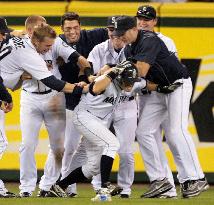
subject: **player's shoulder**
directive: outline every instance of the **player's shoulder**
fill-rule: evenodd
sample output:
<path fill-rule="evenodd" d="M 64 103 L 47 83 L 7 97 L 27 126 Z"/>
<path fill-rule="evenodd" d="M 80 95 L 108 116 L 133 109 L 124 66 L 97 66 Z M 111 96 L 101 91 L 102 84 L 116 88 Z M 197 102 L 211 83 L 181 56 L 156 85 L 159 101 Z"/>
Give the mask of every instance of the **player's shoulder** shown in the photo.
<path fill-rule="evenodd" d="M 57 36 L 54 42 L 54 46 L 58 47 L 56 46 L 62 46 L 68 48 L 66 47 L 70 47 L 61 37 Z"/>
<path fill-rule="evenodd" d="M 109 40 L 107 40 L 103 42 L 98 44 L 93 48 L 97 50 L 102 50 L 103 53 L 106 49 L 107 50 L 109 42 Z"/>
<path fill-rule="evenodd" d="M 139 31 L 141 35 L 143 35 L 144 38 L 156 38 L 157 36 L 158 35 L 154 32 L 145 30 L 141 30 Z"/>
<path fill-rule="evenodd" d="M 157 36 L 162 40 L 165 42 L 168 41 L 166 42 L 170 42 L 174 44 L 173 38 L 172 40 L 170 37 L 166 36 L 159 32 L 156 32 Z"/>

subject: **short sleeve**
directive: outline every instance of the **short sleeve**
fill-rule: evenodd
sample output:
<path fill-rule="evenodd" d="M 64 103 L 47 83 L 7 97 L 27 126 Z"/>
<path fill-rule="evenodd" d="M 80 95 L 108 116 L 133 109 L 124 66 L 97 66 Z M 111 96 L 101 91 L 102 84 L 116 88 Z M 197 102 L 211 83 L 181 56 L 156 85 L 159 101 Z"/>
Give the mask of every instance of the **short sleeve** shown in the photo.
<path fill-rule="evenodd" d="M 32 77 L 36 79 L 36 80 L 40 80 L 48 77 L 52 75 L 52 74 L 48 69 L 45 62 L 42 58 L 37 52 L 33 50 L 28 50 L 26 48 L 24 52 L 20 52 L 19 55 L 21 55 L 19 59 L 21 63 L 21 69 L 27 72 L 32 75 Z"/>
<path fill-rule="evenodd" d="M 75 50 L 59 37 L 57 37 L 54 44 L 52 48 L 53 58 L 56 59 L 60 56 L 65 62 L 66 64 L 68 61 L 69 56 L 75 52 L 77 50 Z"/>

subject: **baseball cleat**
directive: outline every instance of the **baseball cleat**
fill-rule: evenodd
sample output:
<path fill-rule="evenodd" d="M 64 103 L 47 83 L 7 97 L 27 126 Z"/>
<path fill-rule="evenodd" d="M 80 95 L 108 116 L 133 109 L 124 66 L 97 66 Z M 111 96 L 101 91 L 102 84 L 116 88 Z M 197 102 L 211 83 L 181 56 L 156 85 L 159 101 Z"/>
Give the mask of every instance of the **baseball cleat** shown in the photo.
<path fill-rule="evenodd" d="M 8 192 L 0 192 L 0 198 L 12 198 L 19 197 L 17 195 L 11 192 L 7 191 Z"/>
<path fill-rule="evenodd" d="M 141 198 L 153 198 L 168 191 L 173 188 L 173 187 L 170 182 L 169 182 L 167 178 L 162 179 L 164 180 L 156 180 L 151 183 L 149 190 L 142 195 L 141 194 Z"/>
<path fill-rule="evenodd" d="M 77 194 L 75 193 L 67 193 L 67 195 L 69 198 L 73 198 L 77 197 Z"/>
<path fill-rule="evenodd" d="M 206 191 L 209 187 L 209 185 L 205 177 L 204 179 L 194 180 L 189 180 L 181 184 L 181 191 L 183 198 L 188 198 L 198 196 L 201 192 Z"/>
<path fill-rule="evenodd" d="M 20 192 L 19 196 L 22 198 L 32 197 L 32 192 Z"/>
<path fill-rule="evenodd" d="M 60 197 L 64 198 L 68 196 L 67 195 L 65 192 L 59 185 L 55 184 L 53 185 L 52 186 L 49 192 L 54 196 L 56 197 Z"/>
<path fill-rule="evenodd" d="M 111 196 L 115 196 L 120 194 L 123 190 L 124 189 L 118 186 L 113 185 L 109 182 L 107 182 L 106 184 L 106 188 L 107 187 L 109 191 Z"/>
<path fill-rule="evenodd" d="M 110 192 L 108 188 L 101 188 L 98 192 L 94 198 L 91 198 L 91 201 L 96 202 L 101 202 L 112 201 Z"/>
<path fill-rule="evenodd" d="M 177 199 L 177 195 L 171 195 L 167 194 L 163 193 L 165 194 L 160 194 L 152 198 L 168 199 Z"/>
<path fill-rule="evenodd" d="M 37 197 L 49 197 L 49 191 L 44 190 L 40 189 L 38 192 Z"/>
<path fill-rule="evenodd" d="M 120 194 L 119 197 L 125 199 L 127 199 L 131 197 L 127 194 Z"/>

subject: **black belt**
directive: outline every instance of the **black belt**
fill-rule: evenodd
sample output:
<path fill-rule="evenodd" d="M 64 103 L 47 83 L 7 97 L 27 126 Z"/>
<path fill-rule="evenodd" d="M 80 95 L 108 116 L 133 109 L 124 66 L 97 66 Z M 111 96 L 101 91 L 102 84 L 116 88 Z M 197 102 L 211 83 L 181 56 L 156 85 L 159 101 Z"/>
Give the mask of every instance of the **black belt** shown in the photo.
<path fill-rule="evenodd" d="M 50 93 L 51 91 L 52 93 L 52 89 L 47 90 L 42 92 L 31 92 L 29 93 L 37 94 L 41 94 L 41 95 Z M 30 92 L 28 91 L 24 89 L 22 89 L 26 92 Z"/>
<path fill-rule="evenodd" d="M 132 97 L 129 97 L 129 101 L 130 101 L 134 100 L 134 96 L 130 96 Z"/>

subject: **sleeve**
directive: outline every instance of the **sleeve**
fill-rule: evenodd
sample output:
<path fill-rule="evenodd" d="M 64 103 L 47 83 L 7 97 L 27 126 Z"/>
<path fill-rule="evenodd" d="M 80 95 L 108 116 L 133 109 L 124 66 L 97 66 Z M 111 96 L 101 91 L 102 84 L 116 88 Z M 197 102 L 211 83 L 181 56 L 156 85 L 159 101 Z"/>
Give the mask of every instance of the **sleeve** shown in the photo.
<path fill-rule="evenodd" d="M 140 43 L 137 54 L 134 57 L 133 55 L 133 60 L 145 62 L 149 64 L 149 65 L 153 65 L 155 61 L 157 56 L 161 49 L 160 40 L 156 37 L 148 37 L 141 41 Z"/>
<path fill-rule="evenodd" d="M 3 101 L 8 102 L 6 103 L 11 103 L 12 101 L 12 97 L 3 84 L 3 81 L 1 77 L 0 78 L 0 100 Z"/>
<path fill-rule="evenodd" d="M 63 61 L 64 59 L 65 63 L 67 63 L 70 56 L 75 52 L 77 51 L 75 50 L 65 42 L 59 37 L 57 37 L 54 44 L 52 48 L 53 58 L 56 59 L 59 57 L 63 58 Z"/>
<path fill-rule="evenodd" d="M 99 55 L 100 51 L 99 46 L 95 46 L 91 52 L 90 52 L 87 60 L 93 64 L 93 69 L 95 74 L 98 73 L 101 67 L 101 59 Z"/>
<path fill-rule="evenodd" d="M 27 72 L 32 75 L 32 77 L 36 79 L 36 80 L 40 80 L 48 77 L 52 75 L 53 74 L 49 71 L 45 62 L 42 58 L 36 51 L 32 50 L 26 50 L 25 48 L 25 52 L 21 52 L 19 53 L 20 57 L 19 56 L 20 61 L 21 69 Z"/>
<path fill-rule="evenodd" d="M 164 42 L 167 47 L 169 51 L 173 53 L 177 56 L 177 49 L 174 42 L 171 38 L 167 37 L 166 41 L 164 41 Z"/>

